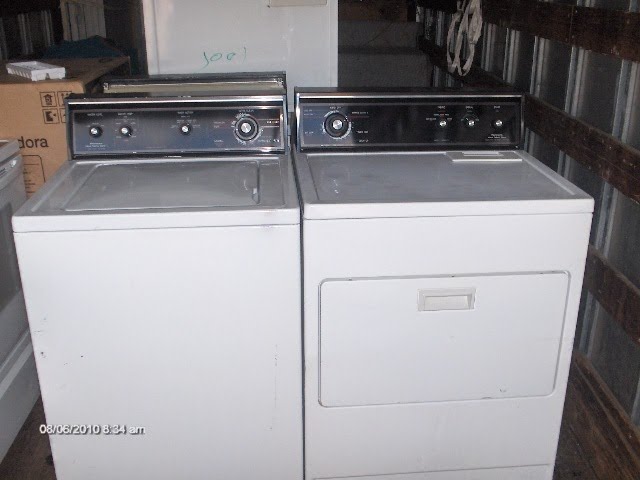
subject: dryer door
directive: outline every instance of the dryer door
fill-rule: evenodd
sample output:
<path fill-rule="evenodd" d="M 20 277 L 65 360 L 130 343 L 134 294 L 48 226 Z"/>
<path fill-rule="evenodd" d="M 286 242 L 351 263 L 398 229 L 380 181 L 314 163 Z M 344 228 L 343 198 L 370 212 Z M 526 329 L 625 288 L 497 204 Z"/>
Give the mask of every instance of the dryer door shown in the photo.
<path fill-rule="evenodd" d="M 359 406 L 543 396 L 550 394 L 554 388 L 569 283 L 567 273 L 526 274 L 450 277 L 344 280 L 326 281 L 321 288 L 320 404 L 327 407 Z"/>

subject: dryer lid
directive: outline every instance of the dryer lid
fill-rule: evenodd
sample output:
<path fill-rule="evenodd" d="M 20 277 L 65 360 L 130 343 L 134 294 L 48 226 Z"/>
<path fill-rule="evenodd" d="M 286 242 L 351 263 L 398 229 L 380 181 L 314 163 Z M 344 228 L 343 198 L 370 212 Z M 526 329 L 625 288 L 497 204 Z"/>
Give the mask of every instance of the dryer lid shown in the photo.
<path fill-rule="evenodd" d="M 297 163 L 304 203 L 305 218 L 361 218 L 393 216 L 488 215 L 514 213 L 561 213 L 575 210 L 589 213 L 593 208 L 593 201 L 588 195 L 523 152 L 499 152 L 367 153 L 347 154 L 298 154 Z"/>

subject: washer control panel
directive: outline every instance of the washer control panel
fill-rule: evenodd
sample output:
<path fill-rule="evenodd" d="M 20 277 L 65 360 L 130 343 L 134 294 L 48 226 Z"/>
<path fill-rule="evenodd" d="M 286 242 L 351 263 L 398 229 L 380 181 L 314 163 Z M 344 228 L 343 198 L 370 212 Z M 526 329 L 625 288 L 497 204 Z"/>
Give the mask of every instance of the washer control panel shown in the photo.
<path fill-rule="evenodd" d="M 323 91 L 314 92 L 303 90 L 296 93 L 297 129 L 297 144 L 299 149 L 416 149 L 445 150 L 458 149 L 490 149 L 521 148 L 523 136 L 522 107 L 523 96 L 515 94 L 505 94 L 399 93 L 354 93 L 335 91 L 331 92 Z"/>
<path fill-rule="evenodd" d="M 68 103 L 70 126 L 69 131 L 72 158 L 100 156 L 210 154 L 229 152 L 282 152 L 286 150 L 286 112 L 283 98 L 276 96 L 272 99 L 246 97 L 235 101 L 224 98 L 199 99 L 155 97 L 145 98 L 138 101 L 124 97 L 110 96 L 89 98 L 72 98 Z"/>

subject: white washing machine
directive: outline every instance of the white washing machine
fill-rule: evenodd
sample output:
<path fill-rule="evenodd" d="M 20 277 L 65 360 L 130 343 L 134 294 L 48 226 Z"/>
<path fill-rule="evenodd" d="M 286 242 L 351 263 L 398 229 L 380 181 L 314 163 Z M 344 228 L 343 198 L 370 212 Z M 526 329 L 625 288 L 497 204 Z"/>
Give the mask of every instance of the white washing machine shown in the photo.
<path fill-rule="evenodd" d="M 13 228 L 57 477 L 61 480 L 290 479 L 302 479 L 302 390 L 299 209 L 286 138 L 285 94 L 237 95 L 209 96 L 115 95 L 102 98 L 72 98 L 67 102 L 71 161 L 14 215 Z"/>
<path fill-rule="evenodd" d="M 442 93 L 366 93 L 300 89 L 297 93 L 297 150 L 294 155 L 303 208 L 305 413 L 305 479 L 412 480 L 551 480 L 565 396 L 594 200 L 520 149 L 522 145 L 522 100 L 520 96 Z"/>
<path fill-rule="evenodd" d="M 11 216 L 26 200 L 26 195 L 22 170 L 23 165 L 17 141 L 0 141 L 0 462 L 1 462 L 31 410 L 39 395 L 38 381 L 29 332 L 11 225 Z"/>

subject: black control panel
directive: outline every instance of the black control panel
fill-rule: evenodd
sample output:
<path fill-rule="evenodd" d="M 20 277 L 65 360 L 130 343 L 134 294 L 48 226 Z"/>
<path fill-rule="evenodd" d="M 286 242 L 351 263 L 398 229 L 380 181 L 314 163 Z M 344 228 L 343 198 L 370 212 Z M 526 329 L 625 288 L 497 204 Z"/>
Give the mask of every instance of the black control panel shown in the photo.
<path fill-rule="evenodd" d="M 300 150 L 317 149 L 406 149 L 435 150 L 468 149 L 515 149 L 521 147 L 523 134 L 522 107 L 523 96 L 519 95 L 428 93 L 363 93 L 298 91 L 296 95 L 297 127 L 297 145 Z"/>
<path fill-rule="evenodd" d="M 210 154 L 232 152 L 282 152 L 286 150 L 286 112 L 283 96 L 232 99 L 223 97 L 193 99 L 176 97 L 151 97 L 138 99 L 111 97 L 73 98 L 68 101 L 69 132 L 72 158 L 103 156 L 145 155 L 162 156 L 167 155 Z"/>

